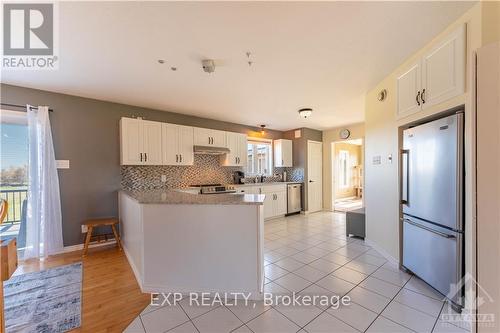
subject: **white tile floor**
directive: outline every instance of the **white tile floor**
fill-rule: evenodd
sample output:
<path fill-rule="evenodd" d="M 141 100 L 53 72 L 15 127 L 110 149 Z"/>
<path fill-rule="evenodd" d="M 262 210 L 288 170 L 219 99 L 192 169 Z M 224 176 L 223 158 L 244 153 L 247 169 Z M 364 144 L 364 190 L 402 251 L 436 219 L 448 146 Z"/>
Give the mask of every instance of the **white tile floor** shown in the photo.
<path fill-rule="evenodd" d="M 399 270 L 397 265 L 387 261 L 384 257 L 361 240 L 345 238 L 345 215 L 341 213 L 322 212 L 308 215 L 297 215 L 265 223 L 265 292 L 290 294 L 294 292 L 304 295 L 348 295 L 352 300 L 350 304 L 336 309 L 325 305 L 297 306 L 274 305 L 269 307 L 260 302 L 255 302 L 248 305 L 200 307 L 191 306 L 182 300 L 177 306 L 148 307 L 131 323 L 125 332 L 132 333 L 189 332 L 310 332 L 467 332 L 463 323 L 448 323 L 440 320 L 440 314 L 451 311 L 449 306 L 442 301 L 442 296 L 417 278 Z"/>

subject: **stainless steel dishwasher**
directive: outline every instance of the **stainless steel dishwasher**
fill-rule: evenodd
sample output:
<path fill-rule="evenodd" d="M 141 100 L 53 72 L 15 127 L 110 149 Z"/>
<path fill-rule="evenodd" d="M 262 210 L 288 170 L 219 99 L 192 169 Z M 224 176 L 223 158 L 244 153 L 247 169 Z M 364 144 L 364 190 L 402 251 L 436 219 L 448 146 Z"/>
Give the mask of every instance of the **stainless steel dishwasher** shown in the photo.
<path fill-rule="evenodd" d="M 296 213 L 296 212 L 300 212 L 302 207 L 301 196 L 302 188 L 302 184 L 288 184 L 287 187 L 287 214 Z"/>

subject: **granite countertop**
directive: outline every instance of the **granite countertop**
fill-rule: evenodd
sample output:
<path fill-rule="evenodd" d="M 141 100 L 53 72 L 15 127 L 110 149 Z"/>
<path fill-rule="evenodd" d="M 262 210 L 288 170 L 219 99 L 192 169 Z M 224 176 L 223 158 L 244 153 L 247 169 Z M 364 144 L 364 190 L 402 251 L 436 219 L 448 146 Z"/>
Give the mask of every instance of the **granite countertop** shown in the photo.
<path fill-rule="evenodd" d="M 270 182 L 252 183 L 238 184 L 234 184 L 235 187 L 254 186 L 278 185 L 283 184 L 281 185 L 294 184 L 300 184 L 304 183 L 300 181 L 296 182 L 290 181 L 288 182 Z"/>
<path fill-rule="evenodd" d="M 120 190 L 124 193 L 141 204 L 187 204 L 210 205 L 263 205 L 265 197 L 265 195 L 259 194 L 208 194 L 204 195 L 191 193 L 177 190 L 158 190 L 136 191 Z"/>

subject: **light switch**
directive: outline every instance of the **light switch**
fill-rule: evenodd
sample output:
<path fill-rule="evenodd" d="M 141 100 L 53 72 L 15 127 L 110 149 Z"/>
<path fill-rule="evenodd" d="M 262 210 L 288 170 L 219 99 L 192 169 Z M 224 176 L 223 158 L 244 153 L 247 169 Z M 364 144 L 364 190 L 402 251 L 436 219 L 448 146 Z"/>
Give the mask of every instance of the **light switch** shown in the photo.
<path fill-rule="evenodd" d="M 379 155 L 375 156 L 374 155 L 372 161 L 373 165 L 380 165 L 381 163 L 381 156 Z"/>
<path fill-rule="evenodd" d="M 294 135 L 295 138 L 301 138 L 301 130 L 299 129 L 300 130 L 295 130 Z"/>
<path fill-rule="evenodd" d="M 167 180 L 166 175 L 161 175 L 161 182 L 166 182 Z"/>
<path fill-rule="evenodd" d="M 69 169 L 70 167 L 70 161 L 68 160 L 56 160 L 56 168 L 59 169 Z"/>

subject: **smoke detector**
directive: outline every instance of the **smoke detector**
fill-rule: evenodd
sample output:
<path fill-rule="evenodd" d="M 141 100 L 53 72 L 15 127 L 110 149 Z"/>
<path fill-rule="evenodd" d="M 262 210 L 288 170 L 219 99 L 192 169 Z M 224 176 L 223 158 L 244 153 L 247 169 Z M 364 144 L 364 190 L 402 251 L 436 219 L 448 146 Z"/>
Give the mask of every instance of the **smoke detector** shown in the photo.
<path fill-rule="evenodd" d="M 305 118 L 305 119 L 310 117 L 312 113 L 313 110 L 310 108 L 302 108 L 304 109 L 300 109 L 298 112 L 300 116 L 300 117 Z"/>
<path fill-rule="evenodd" d="M 202 67 L 205 72 L 210 73 L 214 72 L 215 70 L 215 64 L 214 60 L 208 59 L 204 59 L 206 60 L 202 60 Z"/>

